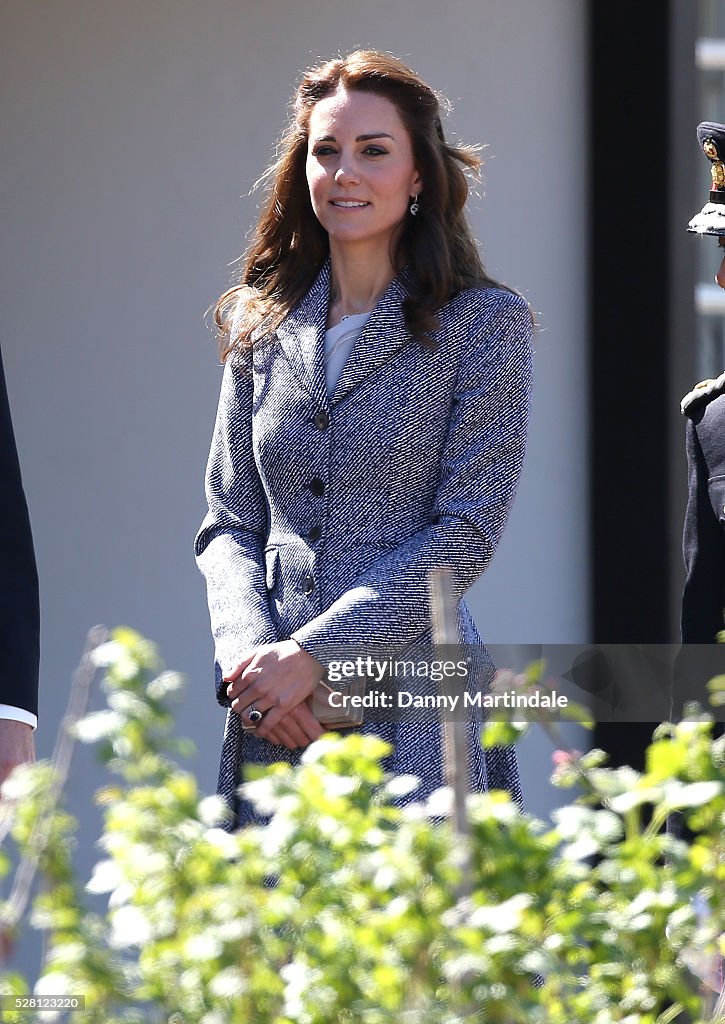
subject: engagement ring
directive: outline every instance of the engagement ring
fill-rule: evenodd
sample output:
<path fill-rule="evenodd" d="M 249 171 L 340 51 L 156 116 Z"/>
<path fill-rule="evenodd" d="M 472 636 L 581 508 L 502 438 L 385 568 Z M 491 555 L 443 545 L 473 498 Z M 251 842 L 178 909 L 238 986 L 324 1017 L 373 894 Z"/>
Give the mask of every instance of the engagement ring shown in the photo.
<path fill-rule="evenodd" d="M 250 722 L 255 724 L 261 722 L 265 713 L 256 708 L 254 704 L 251 704 L 248 710 L 248 717 Z"/>

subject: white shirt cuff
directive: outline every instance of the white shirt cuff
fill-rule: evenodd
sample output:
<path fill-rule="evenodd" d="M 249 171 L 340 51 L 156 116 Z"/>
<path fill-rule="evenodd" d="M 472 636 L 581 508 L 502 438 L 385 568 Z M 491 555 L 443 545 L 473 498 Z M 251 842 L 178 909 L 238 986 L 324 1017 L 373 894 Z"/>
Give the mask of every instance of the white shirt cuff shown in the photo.
<path fill-rule="evenodd" d="M 18 721 L 32 726 L 33 730 L 37 729 L 38 720 L 36 715 L 23 709 L 5 704 L 0 704 L 0 719 Z"/>

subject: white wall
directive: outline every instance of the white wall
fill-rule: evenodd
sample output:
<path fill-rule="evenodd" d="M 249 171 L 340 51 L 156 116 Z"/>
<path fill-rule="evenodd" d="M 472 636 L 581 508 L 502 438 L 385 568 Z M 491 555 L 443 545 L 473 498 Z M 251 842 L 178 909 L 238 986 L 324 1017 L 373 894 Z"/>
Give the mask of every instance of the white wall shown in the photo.
<path fill-rule="evenodd" d="M 588 640 L 586 507 L 585 252 L 585 5 L 575 0 L 417 0 L 350 2 L 268 0 L 263 5 L 215 0 L 5 0 L 0 7 L 0 268 L 0 336 L 37 548 L 43 615 L 41 754 L 49 754 L 85 632 L 95 622 L 132 624 L 159 643 L 169 666 L 185 671 L 190 682 L 179 730 L 197 740 L 199 777 L 209 791 L 215 784 L 222 715 L 212 698 L 210 637 L 203 584 L 192 559 L 192 538 L 204 512 L 202 480 L 220 378 L 213 339 L 202 324 L 205 310 L 225 286 L 256 209 L 252 199 L 240 199 L 269 161 L 298 72 L 311 62 L 364 45 L 388 49 L 403 57 L 455 104 L 446 129 L 464 141 L 487 143 L 485 195 L 472 203 L 474 223 L 490 272 L 523 291 L 539 314 L 536 394 L 527 467 L 510 524 L 494 564 L 474 592 L 473 606 L 486 637 L 494 643 L 571 642 Z M 537 743 L 526 747 L 524 773 L 532 807 L 542 812 L 550 798 L 539 781 L 548 774 L 549 750 Z M 73 784 L 79 796 L 91 786 L 91 759 L 81 755 Z"/>

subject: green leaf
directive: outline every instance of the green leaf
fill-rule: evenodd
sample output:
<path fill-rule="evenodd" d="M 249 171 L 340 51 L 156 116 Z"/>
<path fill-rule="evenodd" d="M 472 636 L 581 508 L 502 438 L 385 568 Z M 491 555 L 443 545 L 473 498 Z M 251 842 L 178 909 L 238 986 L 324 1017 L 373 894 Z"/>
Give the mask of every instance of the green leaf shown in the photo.
<path fill-rule="evenodd" d="M 485 723 L 482 734 L 482 745 L 487 749 L 497 746 L 510 746 L 519 741 L 527 732 L 529 728 L 529 722 L 492 721 Z"/>

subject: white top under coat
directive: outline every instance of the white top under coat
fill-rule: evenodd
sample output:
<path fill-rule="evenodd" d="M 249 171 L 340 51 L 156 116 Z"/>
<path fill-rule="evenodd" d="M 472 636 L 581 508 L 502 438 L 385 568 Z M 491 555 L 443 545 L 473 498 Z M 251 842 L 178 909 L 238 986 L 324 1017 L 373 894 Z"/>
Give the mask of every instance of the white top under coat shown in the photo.
<path fill-rule="evenodd" d="M 325 368 L 326 384 L 328 395 L 332 394 L 337 380 L 354 346 L 356 341 L 372 311 L 346 315 L 340 323 L 327 330 L 325 336 Z"/>

